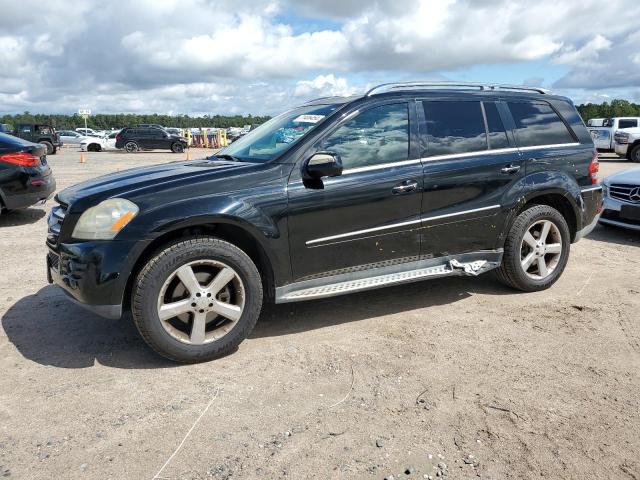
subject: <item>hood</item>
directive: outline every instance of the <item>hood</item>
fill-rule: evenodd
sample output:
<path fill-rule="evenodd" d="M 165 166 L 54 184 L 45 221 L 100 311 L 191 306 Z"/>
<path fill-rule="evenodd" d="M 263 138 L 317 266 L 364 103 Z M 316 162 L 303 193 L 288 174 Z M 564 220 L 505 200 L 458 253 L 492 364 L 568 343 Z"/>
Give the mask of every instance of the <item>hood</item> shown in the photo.
<path fill-rule="evenodd" d="M 155 195 L 160 194 L 166 190 L 212 179 L 218 177 L 223 178 L 227 175 L 235 176 L 241 170 L 260 168 L 262 164 L 212 160 L 181 161 L 145 167 L 136 168 L 91 179 L 67 188 L 58 193 L 56 197 L 58 201 L 67 205 L 71 211 L 80 211 L 94 205 L 107 198 L 120 197 L 129 199 L 151 193 Z"/>
<path fill-rule="evenodd" d="M 608 184 L 613 183 L 620 183 L 627 184 L 640 185 L 640 167 L 636 167 L 628 170 L 622 171 L 606 177 L 604 181 Z"/>

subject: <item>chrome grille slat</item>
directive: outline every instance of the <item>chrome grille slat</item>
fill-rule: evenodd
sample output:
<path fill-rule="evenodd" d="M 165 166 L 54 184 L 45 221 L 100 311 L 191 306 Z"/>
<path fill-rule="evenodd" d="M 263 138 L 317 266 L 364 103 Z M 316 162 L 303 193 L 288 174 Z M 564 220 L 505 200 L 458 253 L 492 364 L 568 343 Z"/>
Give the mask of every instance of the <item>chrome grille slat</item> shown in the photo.
<path fill-rule="evenodd" d="M 48 225 L 47 242 L 52 245 L 56 245 L 58 243 L 58 239 L 66 213 L 67 209 L 66 205 L 61 204 L 53 207 L 48 218 Z"/>

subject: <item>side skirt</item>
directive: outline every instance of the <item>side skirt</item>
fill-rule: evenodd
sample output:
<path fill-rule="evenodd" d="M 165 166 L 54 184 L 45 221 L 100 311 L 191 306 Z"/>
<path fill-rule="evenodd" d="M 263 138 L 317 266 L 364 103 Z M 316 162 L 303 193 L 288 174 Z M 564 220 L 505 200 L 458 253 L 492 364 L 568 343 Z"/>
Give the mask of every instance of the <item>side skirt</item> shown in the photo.
<path fill-rule="evenodd" d="M 329 297 L 427 279 L 447 276 L 464 275 L 476 276 L 498 267 L 502 261 L 503 249 L 480 251 L 456 255 L 426 259 L 389 266 L 385 266 L 298 282 L 276 288 L 276 303 L 284 303 Z"/>

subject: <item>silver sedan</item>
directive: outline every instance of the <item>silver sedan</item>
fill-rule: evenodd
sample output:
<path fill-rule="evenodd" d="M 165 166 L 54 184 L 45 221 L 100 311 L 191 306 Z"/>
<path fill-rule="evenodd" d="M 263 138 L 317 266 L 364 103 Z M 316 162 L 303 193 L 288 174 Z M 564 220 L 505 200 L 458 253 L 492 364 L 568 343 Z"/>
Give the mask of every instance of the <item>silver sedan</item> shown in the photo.
<path fill-rule="evenodd" d="M 604 210 L 599 220 L 603 224 L 616 226 L 640 231 L 640 168 L 634 168 L 632 169 L 623 171 L 610 176 L 603 180 L 604 200 Z"/>

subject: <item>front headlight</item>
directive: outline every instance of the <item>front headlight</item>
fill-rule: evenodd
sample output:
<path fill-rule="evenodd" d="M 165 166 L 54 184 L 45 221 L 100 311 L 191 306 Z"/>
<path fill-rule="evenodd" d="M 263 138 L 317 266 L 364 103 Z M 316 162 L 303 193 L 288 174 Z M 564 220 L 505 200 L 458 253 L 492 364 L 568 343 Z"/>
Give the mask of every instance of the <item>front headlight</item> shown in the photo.
<path fill-rule="evenodd" d="M 113 239 L 137 214 L 139 209 L 135 204 L 128 200 L 119 198 L 113 198 L 104 201 L 97 205 L 88 209 L 82 214 L 75 227 L 72 236 L 77 239 L 96 240 L 106 240 Z"/>

